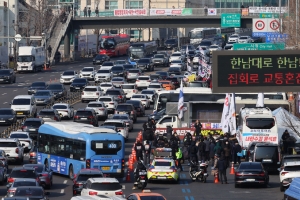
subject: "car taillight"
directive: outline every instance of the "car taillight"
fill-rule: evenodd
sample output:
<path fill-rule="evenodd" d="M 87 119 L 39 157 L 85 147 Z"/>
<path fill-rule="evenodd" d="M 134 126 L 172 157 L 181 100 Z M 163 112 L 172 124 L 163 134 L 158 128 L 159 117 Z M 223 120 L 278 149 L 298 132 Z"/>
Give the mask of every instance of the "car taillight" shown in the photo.
<path fill-rule="evenodd" d="M 17 153 L 19 153 L 19 149 L 17 147 L 15 150 L 15 153 L 19 154 Z"/>
<path fill-rule="evenodd" d="M 139 82 L 139 80 L 136 80 L 136 82 Z"/>
<path fill-rule="evenodd" d="M 22 128 L 22 130 L 27 129 L 27 126 L 22 126 L 21 130 Z"/>
<path fill-rule="evenodd" d="M 100 108 L 98 109 L 103 111 L 104 109 L 105 108 Z"/>
<path fill-rule="evenodd" d="M 131 111 L 131 114 L 134 114 L 134 111 Z"/>
<path fill-rule="evenodd" d="M 95 117 L 93 116 L 88 116 L 89 119 L 93 119 Z"/>
<path fill-rule="evenodd" d="M 290 172 L 281 172 L 281 175 L 284 176 L 286 176 L 284 175 L 289 173 Z"/>
<path fill-rule="evenodd" d="M 34 152 L 30 152 L 30 157 L 35 157 L 36 155 L 36 153 Z"/>
<path fill-rule="evenodd" d="M 90 159 L 87 159 L 86 162 L 86 167 L 88 170 L 91 166 L 90 163 Z"/>
<path fill-rule="evenodd" d="M 144 179 L 146 177 L 144 176 L 140 176 L 141 179 Z"/>
<path fill-rule="evenodd" d="M 241 176 L 242 174 L 237 172 L 236 171 L 235 176 Z"/>
<path fill-rule="evenodd" d="M 138 75 L 141 75 L 141 73 L 138 73 Z"/>
<path fill-rule="evenodd" d="M 55 115 L 54 120 L 57 121 L 58 121 L 58 119 Z"/>
<path fill-rule="evenodd" d="M 265 174 L 266 173 L 262 172 L 258 175 L 261 176 L 265 176 Z"/>
<path fill-rule="evenodd" d="M 99 95 L 99 92 L 96 92 L 96 95 Z"/>
<path fill-rule="evenodd" d="M 78 186 L 82 186 L 84 184 L 80 183 L 77 183 L 76 181 L 75 185 Z"/>
<path fill-rule="evenodd" d="M 177 172 L 177 170 L 175 169 L 173 169 L 173 172 Z"/>
<path fill-rule="evenodd" d="M 117 97 L 120 99 L 123 97 L 120 95 Z"/>
<path fill-rule="evenodd" d="M 137 91 L 134 89 L 133 92 L 134 93 Z"/>
<path fill-rule="evenodd" d="M 151 82 L 151 80 L 146 81 L 149 82 Z"/>
<path fill-rule="evenodd" d="M 111 102 L 111 103 L 108 104 L 113 105 L 115 104 Z"/>
<path fill-rule="evenodd" d="M 8 178 L 7 182 L 9 183 L 13 183 L 14 182 L 14 178 Z"/>
<path fill-rule="evenodd" d="M 15 193 L 16 190 L 14 189 L 10 189 L 9 188 L 8 193 Z"/>
<path fill-rule="evenodd" d="M 74 119 L 79 119 L 79 116 L 76 115 L 75 117 L 74 115 Z"/>
<path fill-rule="evenodd" d="M 115 195 L 123 195 L 123 192 L 121 191 L 117 192 L 115 192 Z"/>
<path fill-rule="evenodd" d="M 42 174 L 42 176 L 47 177 L 49 175 L 47 174 Z"/>
<path fill-rule="evenodd" d="M 89 195 L 97 195 L 99 193 L 91 191 L 90 190 Z"/>
<path fill-rule="evenodd" d="M 82 95 L 84 95 L 84 92 L 82 92 Z"/>
<path fill-rule="evenodd" d="M 37 114 L 36 118 L 40 118 Z"/>

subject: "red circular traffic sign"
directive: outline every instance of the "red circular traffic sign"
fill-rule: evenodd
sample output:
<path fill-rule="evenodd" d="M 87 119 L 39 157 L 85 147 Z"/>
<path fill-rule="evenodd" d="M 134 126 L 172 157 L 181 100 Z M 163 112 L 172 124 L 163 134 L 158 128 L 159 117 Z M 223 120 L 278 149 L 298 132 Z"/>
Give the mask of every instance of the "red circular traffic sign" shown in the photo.
<path fill-rule="evenodd" d="M 270 22 L 270 28 L 273 30 L 278 30 L 280 25 L 278 21 L 276 20 L 274 20 Z"/>
<path fill-rule="evenodd" d="M 255 24 L 255 28 L 258 30 L 263 30 L 265 28 L 265 24 L 264 21 L 260 20 L 258 20 Z"/>

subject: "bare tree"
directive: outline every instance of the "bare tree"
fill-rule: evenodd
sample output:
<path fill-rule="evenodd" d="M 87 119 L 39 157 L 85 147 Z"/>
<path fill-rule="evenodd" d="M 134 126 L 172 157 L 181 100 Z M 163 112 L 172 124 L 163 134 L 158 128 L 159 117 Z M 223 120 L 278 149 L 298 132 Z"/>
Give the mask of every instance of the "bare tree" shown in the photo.
<path fill-rule="evenodd" d="M 300 137 L 300 131 L 299 133 L 300 127 L 300 126 L 297 126 L 297 125 L 300 121 L 296 116 L 293 116 L 289 115 L 287 111 L 286 112 L 282 112 L 281 117 L 280 115 L 280 119 L 281 119 L 283 123 L 282 122 L 282 126 L 284 126 L 284 128 L 292 130 L 292 131 Z"/>
<path fill-rule="evenodd" d="M 99 38 L 103 31 L 106 31 L 103 29 L 94 29 L 93 32 L 96 36 L 96 54 L 100 53 L 99 52 Z"/>

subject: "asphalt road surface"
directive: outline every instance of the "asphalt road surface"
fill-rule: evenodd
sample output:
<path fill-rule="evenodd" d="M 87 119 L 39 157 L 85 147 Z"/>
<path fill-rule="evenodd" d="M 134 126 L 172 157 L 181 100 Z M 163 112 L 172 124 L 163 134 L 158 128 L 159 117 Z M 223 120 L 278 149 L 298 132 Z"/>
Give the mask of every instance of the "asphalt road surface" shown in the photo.
<path fill-rule="evenodd" d="M 279 189 L 279 178 L 278 173 L 270 175 L 270 182 L 268 188 L 251 187 L 234 188 L 234 175 L 229 175 L 230 169 L 228 169 L 227 175 L 229 184 L 214 184 L 214 177 L 210 175 L 207 180 L 207 183 L 196 182 L 192 182 L 188 174 L 189 168 L 186 163 L 183 166 L 184 170 L 180 175 L 181 179 L 179 183 L 160 182 L 147 184 L 147 189 L 163 194 L 167 199 L 174 200 L 188 200 L 211 199 L 252 199 L 279 200 L 283 199 L 283 194 Z M 55 81 L 59 82 L 60 75 L 64 70 L 71 69 L 79 71 L 82 67 L 93 66 L 91 60 L 72 63 L 73 64 L 58 65 L 51 69 L 51 70 L 34 74 L 29 73 L 21 74 L 17 74 L 17 83 L 10 85 L 6 84 L 0 85 L 0 95 L 1 99 L 0 103 L 1 107 L 10 107 L 9 103 L 16 95 L 27 94 L 27 90 L 31 83 L 35 81 Z M 49 190 L 50 194 L 49 199 L 67 200 L 72 198 L 72 182 L 68 177 L 60 175 L 54 175 L 54 180 L 53 187 Z M 139 117 L 137 123 L 134 124 L 134 130 L 130 134 L 129 140 L 126 144 L 126 161 L 128 160 L 128 156 L 131 152 L 131 149 L 138 133 L 141 130 L 143 122 L 147 121 L 147 117 Z M 128 183 L 123 179 L 119 179 L 125 187 L 124 194 L 128 195 L 139 190 L 132 191 L 133 181 L 133 176 L 131 172 L 131 179 Z M 3 197 L 6 195 L 6 183 L 3 183 L 0 187 L 0 196 Z M 86 103 L 79 103 L 73 106 L 76 109 L 86 107 Z M 0 126 L 0 134 L 4 129 L 8 126 Z M 16 166 L 12 162 L 9 167 L 11 169 Z M 153 109 L 149 109 L 145 113 L 150 114 Z M 27 154 L 24 164 L 28 163 L 28 156 Z M 156 71 L 161 70 L 166 70 L 166 68 L 157 68 Z M 103 122 L 99 121 L 99 125 Z"/>

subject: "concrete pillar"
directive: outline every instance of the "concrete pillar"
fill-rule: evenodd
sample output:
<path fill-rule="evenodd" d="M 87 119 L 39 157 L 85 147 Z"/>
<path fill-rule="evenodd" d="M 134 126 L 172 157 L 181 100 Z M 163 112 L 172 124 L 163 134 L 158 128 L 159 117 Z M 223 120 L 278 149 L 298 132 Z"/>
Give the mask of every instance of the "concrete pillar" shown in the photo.
<path fill-rule="evenodd" d="M 70 57 L 70 30 L 67 30 L 64 38 L 64 57 L 65 59 L 69 59 Z"/>

